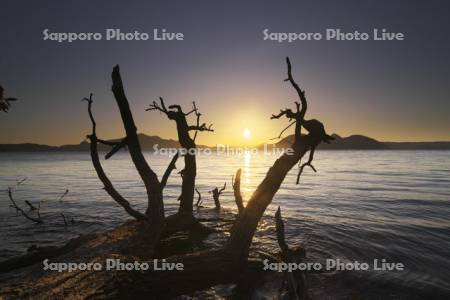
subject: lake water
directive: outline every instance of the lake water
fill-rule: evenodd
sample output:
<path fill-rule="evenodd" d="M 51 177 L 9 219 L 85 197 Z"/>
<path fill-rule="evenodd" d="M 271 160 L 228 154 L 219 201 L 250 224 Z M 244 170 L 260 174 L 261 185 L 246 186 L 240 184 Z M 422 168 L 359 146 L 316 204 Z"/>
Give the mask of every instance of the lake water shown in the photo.
<path fill-rule="evenodd" d="M 372 295 L 382 292 L 383 298 L 403 299 L 442 297 L 450 294 L 450 151 L 317 151 L 315 161 L 316 173 L 306 168 L 299 185 L 295 185 L 296 170 L 292 170 L 266 212 L 264 225 L 259 234 L 258 242 L 263 250 L 277 251 L 272 217 L 278 205 L 282 207 L 288 240 L 291 245 L 301 244 L 306 246 L 309 261 L 322 261 L 328 258 L 338 258 L 345 262 L 356 261 L 372 263 L 373 259 L 384 259 L 405 264 L 405 271 L 341 271 L 325 274 L 320 278 L 330 291 L 335 283 L 335 298 L 350 298 L 352 286 L 358 285 Z M 88 153 L 0 153 L 0 202 L 0 261 L 24 253 L 30 245 L 60 245 L 79 234 L 111 228 L 129 218 L 108 196 L 96 176 Z M 237 168 L 242 168 L 242 190 L 244 199 L 248 199 L 276 157 L 246 154 L 233 156 L 215 155 L 198 157 L 197 187 L 202 194 L 205 206 L 213 206 L 212 196 L 206 192 L 227 182 L 227 189 L 221 198 L 224 208 L 235 209 L 230 181 Z M 136 207 L 144 211 L 146 204 L 144 189 L 127 153 L 120 153 L 103 164 L 118 189 Z M 29 178 L 13 192 L 18 203 L 24 206 L 24 199 L 34 203 L 44 199 L 40 214 L 47 222 L 37 225 L 16 214 L 7 197 L 6 189 L 22 177 Z M 180 178 L 175 173 L 169 180 L 164 194 L 167 214 L 176 211 L 180 189 Z M 160 176 L 171 158 L 147 153 L 147 158 L 151 166 Z M 75 223 L 65 228 L 61 212 L 69 219 L 73 218 Z M 60 203 L 58 199 L 67 188 L 71 191 Z"/>

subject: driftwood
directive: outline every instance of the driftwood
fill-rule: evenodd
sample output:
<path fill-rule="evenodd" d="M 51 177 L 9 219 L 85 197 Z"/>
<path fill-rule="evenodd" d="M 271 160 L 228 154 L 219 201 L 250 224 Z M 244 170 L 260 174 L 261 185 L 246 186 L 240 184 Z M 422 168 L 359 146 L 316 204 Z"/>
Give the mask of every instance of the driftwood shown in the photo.
<path fill-rule="evenodd" d="M 304 262 L 306 255 L 305 249 L 300 246 L 296 247 L 292 249 L 287 245 L 285 238 L 284 229 L 284 225 L 281 214 L 281 209 L 279 206 L 275 216 L 276 229 L 277 235 L 277 239 L 279 246 L 281 250 L 282 260 L 288 263 L 294 263 L 298 264 Z M 294 299 L 303 300 L 308 299 L 307 286 L 307 280 L 305 271 L 296 270 L 292 272 L 285 272 L 285 278 L 283 284 L 286 280 L 289 299 Z"/>
<path fill-rule="evenodd" d="M 126 295 L 130 297 L 139 297 L 161 295 L 165 297 L 170 297 L 196 291 L 221 283 L 227 283 L 238 282 L 246 264 L 250 246 L 258 224 L 261 218 L 287 174 L 309 150 L 316 146 L 322 140 L 322 136 L 316 136 L 312 130 L 306 135 L 300 135 L 300 126 L 306 111 L 306 97 L 292 78 L 292 82 L 305 106 L 300 110 L 300 104 L 296 103 L 297 111 L 294 115 L 290 114 L 296 122 L 296 130 L 295 139 L 292 145 L 292 151 L 284 153 L 281 157 L 277 159 L 251 197 L 247 205 L 231 229 L 231 235 L 226 245 L 220 249 L 177 256 L 167 258 L 167 262 L 176 262 L 183 263 L 185 270 L 168 273 L 151 271 L 131 272 L 131 274 L 117 274 L 115 284 L 107 290 L 114 290 L 114 295 Z M 287 58 L 289 78 L 291 78 L 290 63 Z"/>
<path fill-rule="evenodd" d="M 97 237 L 97 234 L 86 234 L 70 240 L 64 246 L 60 247 L 48 246 L 50 247 L 42 247 L 32 246 L 27 254 L 9 259 L 4 261 L 0 262 L 0 274 L 9 272 L 16 269 L 28 266 L 33 264 L 42 262 L 45 259 L 55 257 L 72 251 Z"/>
<path fill-rule="evenodd" d="M 8 196 L 12 204 L 9 206 L 15 209 L 17 213 L 21 214 L 23 216 L 27 219 L 37 224 L 41 224 L 44 223 L 44 219 L 41 216 L 41 204 L 46 200 L 41 200 L 37 203 L 37 207 L 32 203 L 28 200 L 23 201 L 29 208 L 27 212 L 19 206 L 14 198 L 13 193 L 16 187 L 20 185 L 28 179 L 24 178 L 25 179 L 18 180 L 15 185 L 7 188 Z M 60 203 L 64 197 L 68 194 L 69 190 L 68 189 L 57 199 Z M 63 218 L 65 227 L 67 227 L 68 223 L 66 218 L 63 213 L 59 213 Z M 30 215 L 30 212 L 36 212 L 36 217 Z M 75 222 L 73 218 L 69 221 L 72 223 Z"/>
<path fill-rule="evenodd" d="M 19 212 L 27 219 L 36 223 L 41 224 L 43 223 L 42 219 L 41 219 L 39 214 L 38 213 L 38 218 L 32 217 L 19 206 L 14 199 L 12 191 L 13 189 L 14 188 L 10 187 L 8 189 L 8 196 L 11 202 L 13 207 Z"/>
<path fill-rule="evenodd" d="M 236 177 L 232 177 L 232 183 L 234 194 L 235 200 L 238 210 L 238 214 L 240 214 L 242 213 L 244 209 L 243 200 L 241 193 L 240 185 L 241 183 L 241 169 L 238 169 L 235 176 Z"/>
<path fill-rule="evenodd" d="M 213 199 L 215 204 L 215 208 L 219 210 L 221 209 L 221 206 L 219 198 L 221 194 L 222 194 L 226 187 L 226 181 L 221 189 L 218 189 L 217 187 L 210 191 L 211 194 L 212 192 Z"/>
<path fill-rule="evenodd" d="M 2 111 L 6 113 L 10 110 L 9 109 L 11 106 L 10 102 L 17 101 L 17 99 L 15 98 L 10 98 L 12 97 L 6 98 L 4 96 L 4 90 L 2 86 L 0 86 L 0 111 Z"/>

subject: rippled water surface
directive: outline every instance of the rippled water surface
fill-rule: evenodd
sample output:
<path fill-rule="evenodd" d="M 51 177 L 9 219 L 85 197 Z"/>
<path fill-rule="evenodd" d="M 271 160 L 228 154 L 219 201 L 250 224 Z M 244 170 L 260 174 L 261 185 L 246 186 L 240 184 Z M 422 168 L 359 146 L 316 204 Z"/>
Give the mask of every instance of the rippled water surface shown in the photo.
<path fill-rule="evenodd" d="M 275 251 L 273 216 L 276 206 L 281 205 L 286 223 L 287 239 L 292 244 L 302 244 L 307 248 L 309 260 L 319 261 L 329 258 L 338 258 L 344 261 L 372 262 L 375 258 L 404 263 L 406 270 L 401 272 L 362 271 L 338 272 L 327 276 L 338 276 L 342 282 L 364 284 L 370 289 L 372 283 L 426 291 L 439 291 L 439 295 L 450 293 L 450 151 L 319 151 L 315 159 L 316 174 L 306 168 L 299 185 L 295 185 L 296 169 L 289 174 L 267 211 L 260 233 L 255 242 L 259 247 Z M 0 153 L 0 188 L 5 191 L 0 193 L 0 260 L 24 253 L 30 245 L 59 245 L 79 234 L 111 228 L 128 218 L 104 191 L 94 172 L 88 153 Z M 224 206 L 235 210 L 230 180 L 236 169 L 242 167 L 242 193 L 247 200 L 276 157 L 259 154 L 247 154 L 231 156 L 199 156 L 197 187 L 202 194 L 205 206 L 214 206 L 208 191 L 228 181 L 228 187 L 221 199 Z M 122 152 L 103 164 L 118 189 L 134 205 L 143 211 L 146 207 L 144 188 L 127 154 Z M 18 203 L 25 207 L 23 201 L 28 200 L 33 203 L 43 200 L 41 213 L 46 222 L 41 225 L 34 224 L 17 215 L 10 203 L 5 190 L 23 176 L 29 178 L 13 192 Z M 168 214 L 176 209 L 180 178 L 176 174 L 169 179 L 165 194 L 165 201 Z M 158 174 L 162 175 L 170 158 L 147 154 L 148 161 Z M 76 222 L 65 228 L 61 213 Z M 71 192 L 59 203 L 58 198 L 67 188 Z"/>

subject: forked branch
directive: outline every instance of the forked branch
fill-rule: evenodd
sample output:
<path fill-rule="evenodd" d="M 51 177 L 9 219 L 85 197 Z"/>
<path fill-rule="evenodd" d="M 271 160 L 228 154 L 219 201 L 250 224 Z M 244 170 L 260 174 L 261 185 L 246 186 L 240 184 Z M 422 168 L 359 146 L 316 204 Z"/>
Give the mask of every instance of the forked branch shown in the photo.
<path fill-rule="evenodd" d="M 8 187 L 8 195 L 13 207 L 19 212 L 27 219 L 34 222 L 40 224 L 44 222 L 40 219 L 40 217 L 36 218 L 31 216 L 24 211 L 15 201 L 13 197 L 12 191 L 12 187 Z"/>
<path fill-rule="evenodd" d="M 120 72 L 119 66 L 115 66 L 111 75 L 113 84 L 112 86 L 112 90 L 119 109 L 126 134 L 126 140 L 129 152 L 135 167 L 137 170 L 144 184 L 147 193 L 148 201 L 148 205 L 146 213 L 150 218 L 151 222 L 161 224 L 164 220 L 164 206 L 162 196 L 162 192 L 160 188 L 160 183 L 155 172 L 151 169 L 142 152 L 137 133 L 137 129 L 130 109 L 128 100 L 125 93 Z"/>
<path fill-rule="evenodd" d="M 97 175 L 103 184 L 106 191 L 111 197 L 115 201 L 124 208 L 126 212 L 135 218 L 139 220 L 149 221 L 147 216 L 132 208 L 129 202 L 123 197 L 118 192 L 114 187 L 112 183 L 109 179 L 104 171 L 99 159 L 98 150 L 98 140 L 96 134 L 96 122 L 92 112 L 92 105 L 93 101 L 91 93 L 89 98 L 82 99 L 88 102 L 88 112 L 92 125 L 92 133 L 86 137 L 90 140 L 90 152 L 93 165 Z"/>
<path fill-rule="evenodd" d="M 317 172 L 316 168 L 312 165 L 313 158 L 315 149 L 315 147 L 312 147 L 310 151 L 310 153 L 308 161 L 304 163 L 300 166 L 298 175 L 297 176 L 296 184 L 299 184 L 300 177 L 302 173 L 304 168 L 307 166 L 308 166 L 315 172 Z"/>
<path fill-rule="evenodd" d="M 303 119 L 307 109 L 307 103 L 305 95 L 305 91 L 301 90 L 301 89 L 298 85 L 293 78 L 292 74 L 292 70 L 291 63 L 289 57 L 286 57 L 287 68 L 288 78 L 284 81 L 289 81 L 296 91 L 300 99 L 301 103 L 301 109 L 300 114 Z M 299 109 L 299 105 L 296 101 L 297 110 Z"/>
<path fill-rule="evenodd" d="M 156 110 L 161 112 L 167 115 L 168 113 L 168 111 L 165 105 L 164 101 L 162 97 L 159 97 L 160 101 L 160 103 L 159 105 L 156 101 L 152 101 L 154 102 L 148 106 L 150 107 L 145 110 L 147 111 Z"/>

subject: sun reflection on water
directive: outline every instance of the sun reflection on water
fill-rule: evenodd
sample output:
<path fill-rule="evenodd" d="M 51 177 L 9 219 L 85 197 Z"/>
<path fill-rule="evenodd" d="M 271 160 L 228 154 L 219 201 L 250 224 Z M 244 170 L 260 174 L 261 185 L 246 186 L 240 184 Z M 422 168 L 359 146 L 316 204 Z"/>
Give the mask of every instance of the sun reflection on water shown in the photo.
<path fill-rule="evenodd" d="M 243 191 L 244 201 L 245 202 L 249 199 L 250 195 L 251 192 L 249 187 L 251 183 L 251 173 L 250 169 L 251 159 L 251 155 L 250 151 L 246 150 L 243 154 L 244 161 L 243 174 L 243 180 L 241 179 L 243 183 L 243 187 L 241 187 L 241 191 Z"/>

